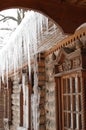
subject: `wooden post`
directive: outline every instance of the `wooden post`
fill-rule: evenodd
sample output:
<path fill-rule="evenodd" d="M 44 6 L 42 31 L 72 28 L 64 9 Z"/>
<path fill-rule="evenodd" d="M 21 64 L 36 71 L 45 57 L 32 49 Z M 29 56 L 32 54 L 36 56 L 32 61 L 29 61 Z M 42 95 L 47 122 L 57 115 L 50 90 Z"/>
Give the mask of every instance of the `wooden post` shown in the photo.
<path fill-rule="evenodd" d="M 23 90 L 21 86 L 20 97 L 20 126 L 23 126 Z"/>

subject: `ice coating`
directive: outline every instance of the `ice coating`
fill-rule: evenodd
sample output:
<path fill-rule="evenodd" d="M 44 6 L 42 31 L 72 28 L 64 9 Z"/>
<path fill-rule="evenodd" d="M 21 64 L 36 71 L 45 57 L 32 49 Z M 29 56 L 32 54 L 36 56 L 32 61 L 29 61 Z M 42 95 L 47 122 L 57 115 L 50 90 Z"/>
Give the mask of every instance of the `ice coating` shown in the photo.
<path fill-rule="evenodd" d="M 47 29 L 48 27 L 47 23 L 48 24 L 47 20 L 48 18 L 43 15 L 33 11 L 28 11 L 28 12 L 25 17 L 22 21 L 22 22 L 13 33 L 11 36 L 9 41 L 7 41 L 7 44 L 1 49 L 0 54 L 0 76 L 2 77 L 3 83 L 4 81 L 4 77 L 5 73 L 7 78 L 8 77 L 8 73 L 12 70 L 14 70 L 14 72 L 21 66 L 22 68 L 23 62 L 23 54 L 26 59 L 27 59 L 29 68 L 29 72 L 31 71 L 30 62 L 31 55 L 35 55 L 33 54 L 37 53 L 37 48 L 38 40 L 37 42 L 38 37 L 41 37 L 41 33 L 39 32 L 41 32 L 44 25 L 45 25 Z"/>
<path fill-rule="evenodd" d="M 17 28 L 10 38 L 9 42 L 8 40 L 6 46 L 2 48 L 2 50 L 0 52 L 0 75 L 2 78 L 3 83 L 4 81 L 4 76 L 6 76 L 7 89 L 8 87 L 8 76 L 9 72 L 13 70 L 14 72 L 15 73 L 18 68 L 23 66 L 25 59 L 25 63 L 27 61 L 29 72 L 29 76 L 31 72 L 31 59 L 33 56 L 34 60 L 34 68 L 33 66 L 34 72 L 34 87 L 33 104 L 33 119 L 34 123 L 33 126 L 35 130 L 38 130 L 39 125 L 37 120 L 38 118 L 37 111 L 39 103 L 40 97 L 40 95 L 38 93 L 38 84 L 37 71 L 38 67 L 37 60 L 37 53 L 38 39 L 41 39 L 41 33 L 43 29 L 44 25 L 45 27 L 48 32 L 48 18 L 44 16 L 41 14 L 37 13 L 33 11 L 29 11 L 26 15 L 22 22 Z M 24 86 L 25 81 L 24 76 L 22 80 L 23 87 L 24 101 L 25 99 L 25 90 Z"/>

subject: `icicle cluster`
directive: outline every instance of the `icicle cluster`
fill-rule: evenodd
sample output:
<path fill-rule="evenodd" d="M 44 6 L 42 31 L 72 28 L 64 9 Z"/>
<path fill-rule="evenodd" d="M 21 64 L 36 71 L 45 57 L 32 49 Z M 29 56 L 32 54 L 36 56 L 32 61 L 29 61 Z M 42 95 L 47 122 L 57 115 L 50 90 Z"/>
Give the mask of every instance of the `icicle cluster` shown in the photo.
<path fill-rule="evenodd" d="M 31 71 L 30 66 L 30 59 L 33 53 L 33 56 L 37 51 L 37 46 L 38 40 L 37 42 L 38 37 L 41 37 L 41 34 L 40 36 L 42 29 L 43 31 L 43 26 L 47 26 L 45 27 L 48 28 L 48 19 L 44 16 L 43 15 L 33 11 L 28 11 L 28 12 L 25 17 L 22 21 L 22 22 L 13 33 L 11 36 L 9 42 L 8 40 L 6 46 L 4 46 L 0 52 L 0 76 L 2 77 L 3 83 L 4 81 L 4 77 L 6 74 L 6 80 L 8 83 L 8 73 L 12 71 L 13 69 L 14 71 L 14 72 L 20 67 L 22 67 L 24 60 L 25 57 L 28 62 L 29 69 L 29 73 Z"/>
<path fill-rule="evenodd" d="M 34 60 L 34 96 L 33 94 L 34 102 L 34 119 L 33 119 L 35 123 L 34 125 L 34 129 L 37 130 L 38 130 L 37 117 L 37 110 L 39 103 L 39 98 L 40 98 L 38 94 L 38 82 L 37 73 L 36 73 L 38 68 L 37 61 L 37 53 L 38 39 L 41 39 L 41 33 L 44 27 L 45 27 L 47 32 L 48 30 L 48 18 L 47 18 L 41 14 L 32 11 L 28 11 L 28 12 L 22 22 L 17 28 L 13 34 L 12 35 L 9 41 L 6 42 L 8 42 L 5 47 L 4 46 L 0 52 L 0 76 L 2 77 L 3 83 L 4 81 L 4 76 L 6 76 L 7 87 L 8 85 L 8 74 L 13 70 L 14 70 L 14 74 L 16 70 L 24 64 L 24 61 L 28 63 L 29 75 L 31 71 L 31 59 L 33 56 Z"/>

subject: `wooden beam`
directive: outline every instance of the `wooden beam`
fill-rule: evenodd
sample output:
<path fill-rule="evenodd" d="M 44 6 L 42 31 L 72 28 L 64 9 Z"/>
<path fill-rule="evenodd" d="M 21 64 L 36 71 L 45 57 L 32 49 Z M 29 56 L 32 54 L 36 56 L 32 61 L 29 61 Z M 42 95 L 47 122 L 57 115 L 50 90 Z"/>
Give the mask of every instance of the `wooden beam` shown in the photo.
<path fill-rule="evenodd" d="M 49 50 L 46 52 L 45 53 L 45 57 L 56 51 L 60 49 L 64 46 L 66 46 L 70 44 L 73 44 L 71 43 L 77 39 L 81 38 L 82 36 L 86 36 L 86 27 L 81 29 L 78 31 L 74 33 L 76 34 L 74 34 L 70 36 L 69 36 L 60 42 L 55 45 Z"/>
<path fill-rule="evenodd" d="M 59 0 L 40 0 L 42 1 L 38 0 L 3 0 L 3 1 L 1 0 L 0 3 L 0 10 L 2 10 L 12 8 L 16 8 L 18 7 L 32 9 L 38 11 L 48 16 L 61 26 L 65 33 L 74 33 L 75 29 L 81 25 L 82 23 L 86 22 L 86 7 L 84 6 L 79 6 L 62 2 Z"/>

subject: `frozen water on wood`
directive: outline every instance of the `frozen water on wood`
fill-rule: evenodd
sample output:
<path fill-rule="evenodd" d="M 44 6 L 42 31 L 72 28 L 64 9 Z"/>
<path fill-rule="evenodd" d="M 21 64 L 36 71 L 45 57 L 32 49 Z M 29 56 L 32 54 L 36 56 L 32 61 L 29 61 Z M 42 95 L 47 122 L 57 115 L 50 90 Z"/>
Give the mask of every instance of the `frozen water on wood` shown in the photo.
<path fill-rule="evenodd" d="M 14 72 L 20 67 L 22 67 L 23 63 L 23 56 L 27 59 L 29 68 L 29 72 L 31 71 L 30 64 L 31 64 L 30 61 L 32 59 L 30 59 L 36 52 L 37 54 L 37 46 L 38 40 L 37 42 L 38 36 L 41 37 L 41 32 L 43 29 L 44 23 L 46 27 L 49 26 L 45 24 L 48 24 L 47 19 L 46 17 L 41 14 L 31 11 L 28 11 L 28 12 L 25 17 L 22 21 L 22 22 L 13 33 L 11 36 L 9 41 L 7 41 L 8 43 L 4 46 L 0 52 L 0 74 L 2 77 L 3 82 L 5 73 L 8 78 L 8 73 L 12 71 L 13 69 L 14 71 Z M 22 48 L 23 45 L 23 50 Z"/>
<path fill-rule="evenodd" d="M 38 67 L 37 60 L 37 55 L 38 39 L 41 39 L 41 32 L 42 32 L 44 27 L 46 27 L 47 32 L 48 30 L 48 18 L 47 18 L 41 14 L 31 11 L 29 11 L 26 15 L 22 22 L 13 33 L 10 39 L 6 45 L 5 48 L 4 46 L 0 52 L 0 73 L 3 81 L 4 83 L 4 76 L 6 76 L 7 88 L 8 86 L 8 75 L 13 69 L 14 73 L 18 70 L 18 68 L 23 66 L 24 62 L 28 61 L 27 62 L 28 64 L 29 74 L 30 76 L 31 70 L 31 59 L 33 56 L 34 60 L 34 87 L 33 104 L 33 111 L 34 129 L 37 130 L 38 130 L 39 125 L 37 120 L 38 118 L 37 112 L 38 110 L 40 96 L 38 92 L 38 84 L 37 71 Z M 24 100 L 25 101 L 25 88 L 24 82 L 25 84 L 25 79 L 23 75 L 23 81 L 22 79 L 23 84 Z"/>

